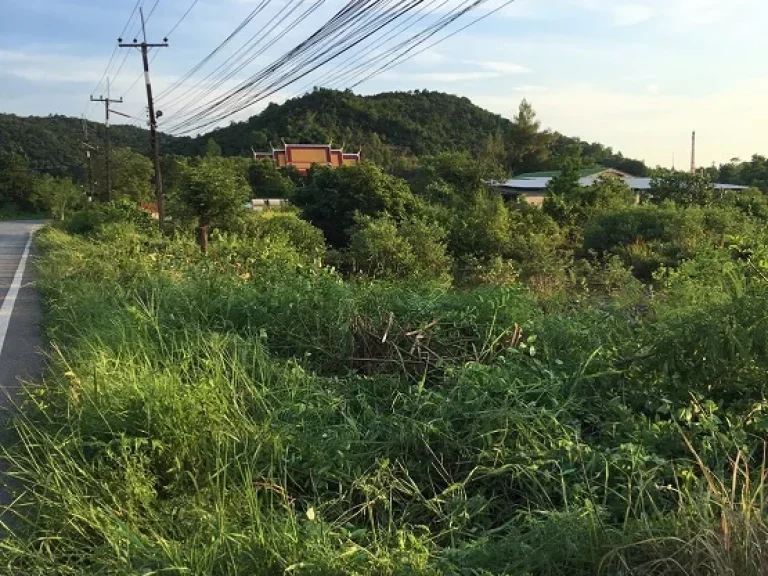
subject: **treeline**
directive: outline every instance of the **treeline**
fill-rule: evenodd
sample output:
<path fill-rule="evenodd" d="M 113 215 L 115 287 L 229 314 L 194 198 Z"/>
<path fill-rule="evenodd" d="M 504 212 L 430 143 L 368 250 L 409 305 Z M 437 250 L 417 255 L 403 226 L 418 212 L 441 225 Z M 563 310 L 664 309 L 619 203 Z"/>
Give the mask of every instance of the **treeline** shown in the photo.
<path fill-rule="evenodd" d="M 483 166 L 487 178 L 502 179 L 514 174 L 544 170 L 558 170 L 575 161 L 585 168 L 601 166 L 620 170 L 640 177 L 654 173 L 641 161 L 630 159 L 598 143 L 589 143 L 543 129 L 531 104 L 523 100 L 514 119 L 509 120 L 474 105 L 468 99 L 437 92 L 419 91 L 360 96 L 350 92 L 317 89 L 310 93 L 280 105 L 273 104 L 246 122 L 235 124 L 192 139 L 162 136 L 164 163 L 171 170 L 177 156 L 232 156 L 247 162 L 253 149 L 267 150 L 283 140 L 301 143 L 332 142 L 349 150 L 362 150 L 364 158 L 372 161 L 389 173 L 405 177 L 420 167 L 422 158 L 449 152 L 465 153 Z M 105 150 L 105 130 L 104 125 L 61 116 L 42 118 L 23 118 L 11 115 L 0 115 L 0 152 L 4 158 L 17 157 L 31 172 L 70 179 L 88 195 L 106 199 Z M 149 139 L 146 130 L 130 126 L 112 126 L 110 134 L 115 152 L 112 174 L 116 196 L 128 196 L 137 201 L 151 201 L 152 168 L 147 161 Z M 702 171 L 710 180 L 768 189 L 768 159 L 755 155 L 749 162 L 734 161 Z M 0 207 L 14 205 L 28 211 L 33 203 L 29 189 L 8 191 L 0 201 Z M 83 142 L 86 126 L 92 148 L 90 179 Z M 285 194 L 284 189 L 269 194 Z"/>
<path fill-rule="evenodd" d="M 495 166 L 465 153 L 444 153 L 421 158 L 419 165 L 396 176 L 369 161 L 339 169 L 316 166 L 304 177 L 292 169 L 277 169 L 271 162 L 220 156 L 213 149 L 204 157 L 166 157 L 164 169 L 168 211 L 173 229 L 182 234 L 196 229 L 202 250 L 207 251 L 209 236 L 233 235 L 248 238 L 262 233 L 264 218 L 242 208 L 252 198 L 287 198 L 293 209 L 268 225 L 287 227 L 282 231 L 305 252 L 351 277 L 457 286 L 525 284 L 539 294 L 550 295 L 595 286 L 608 291 L 626 286 L 627 282 L 653 282 L 659 272 L 672 269 L 703 251 L 721 247 L 734 238 L 756 233 L 768 222 L 768 199 L 758 190 L 719 192 L 706 176 L 667 171 L 655 173 L 650 193 L 639 197 L 622 180 L 606 176 L 588 187 L 579 186 L 579 160 L 571 160 L 550 184 L 542 209 L 507 199 L 486 184 Z M 138 187 L 144 178 L 130 178 L 130 170 L 115 173 L 114 198 L 152 203 L 151 189 Z M 77 216 L 77 230 L 95 228 L 105 222 L 97 206 Z M 138 154 L 135 169 L 149 175 L 152 167 Z"/>
<path fill-rule="evenodd" d="M 226 156 L 249 156 L 252 148 L 262 150 L 281 145 L 281 140 L 304 143 L 324 143 L 332 141 L 351 150 L 362 150 L 365 157 L 388 169 L 412 163 L 417 157 L 451 151 L 468 152 L 476 157 L 488 156 L 499 162 L 505 173 L 559 168 L 565 158 L 579 151 L 586 166 L 598 165 L 617 168 L 642 176 L 648 169 L 640 162 L 628 159 L 610 148 L 542 130 L 531 107 L 526 103 L 517 117 L 511 121 L 472 104 L 468 99 L 437 92 L 420 91 L 361 96 L 346 92 L 319 89 L 280 105 L 272 104 L 260 114 L 250 119 L 193 139 L 162 136 L 163 152 L 191 156 L 205 154 L 210 140 L 214 140 Z M 0 151 L 24 154 L 35 171 L 69 177 L 82 184 L 86 182 L 85 150 L 82 143 L 87 129 L 95 158 L 99 158 L 104 151 L 105 129 L 103 124 L 55 115 L 43 118 L 0 115 Z M 125 147 L 142 154 L 149 154 L 149 137 L 146 130 L 134 126 L 114 125 L 109 130 L 114 147 Z"/>

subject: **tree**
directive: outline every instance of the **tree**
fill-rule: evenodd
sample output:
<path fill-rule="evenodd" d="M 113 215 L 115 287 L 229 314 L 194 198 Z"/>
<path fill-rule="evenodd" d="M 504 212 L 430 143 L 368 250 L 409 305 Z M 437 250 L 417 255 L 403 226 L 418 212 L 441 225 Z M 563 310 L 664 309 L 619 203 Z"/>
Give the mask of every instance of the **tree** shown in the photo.
<path fill-rule="evenodd" d="M 208 138 L 205 148 L 205 157 L 218 157 L 222 156 L 222 150 L 221 148 L 214 138 Z"/>
<path fill-rule="evenodd" d="M 513 173 L 520 173 L 542 169 L 550 157 L 550 147 L 553 139 L 549 133 L 540 131 L 541 125 L 532 106 L 527 100 L 523 98 L 510 130 L 510 143 L 507 149 L 510 151 L 508 163 Z"/>
<path fill-rule="evenodd" d="M 179 193 L 180 200 L 186 209 L 197 218 L 200 247 L 203 254 L 208 252 L 208 238 L 210 227 L 236 216 L 250 196 L 247 182 L 233 162 L 226 158 L 206 157 L 181 166 L 181 187 Z"/>
<path fill-rule="evenodd" d="M 33 195 L 34 202 L 52 214 L 57 219 L 63 220 L 68 212 L 83 202 L 84 198 L 84 192 L 68 178 L 55 178 L 49 175 L 44 175 L 37 181 Z"/>
<path fill-rule="evenodd" d="M 318 165 L 311 170 L 308 183 L 297 190 L 294 196 L 294 202 L 302 211 L 303 217 L 323 231 L 329 243 L 336 247 L 345 247 L 349 241 L 349 231 L 355 223 L 355 215 L 376 216 L 386 212 L 398 221 L 420 210 L 420 203 L 410 190 L 405 181 L 387 174 L 380 168 L 369 162 L 364 162 L 358 165 L 334 169 Z"/>
<path fill-rule="evenodd" d="M 35 209 L 32 197 L 36 180 L 34 174 L 31 170 L 26 155 L 15 152 L 0 153 L 0 209 L 8 210 L 13 212 L 18 210 L 27 211 Z"/>
<path fill-rule="evenodd" d="M 578 158 L 570 158 L 564 165 L 560 173 L 551 179 L 546 188 L 548 194 L 543 205 L 543 211 L 560 224 L 573 224 L 579 214 L 581 189 L 580 182 L 581 175 L 580 170 L 580 162 Z"/>
<path fill-rule="evenodd" d="M 509 211 L 502 198 L 497 192 L 482 188 L 476 191 L 471 195 L 463 200 L 461 204 L 454 209 L 449 238 L 450 252 L 458 258 L 471 257 L 485 261 L 505 255 L 507 251 L 510 233 L 510 218 Z"/>
<path fill-rule="evenodd" d="M 625 181 L 613 175 L 602 175 L 592 184 L 584 189 L 582 193 L 582 204 L 584 216 L 589 217 L 595 214 L 610 211 L 622 209 L 636 204 L 637 198 L 636 193 L 629 187 Z"/>
<path fill-rule="evenodd" d="M 255 198 L 290 198 L 294 191 L 296 186 L 289 176 L 285 174 L 277 168 L 272 160 L 255 160 L 250 164 L 248 174 L 249 182 Z"/>
<path fill-rule="evenodd" d="M 715 200 L 715 191 L 711 181 L 705 175 L 663 170 L 656 173 L 651 182 L 650 197 L 653 203 L 659 204 L 665 201 L 671 201 L 681 206 L 691 206 L 695 205 L 704 206 L 710 205 Z"/>
<path fill-rule="evenodd" d="M 112 163 L 113 174 L 112 181 L 114 197 L 129 199 L 136 203 L 140 203 L 152 201 L 154 197 L 152 182 L 154 171 L 153 163 L 149 158 L 128 148 L 118 148 L 113 152 Z"/>

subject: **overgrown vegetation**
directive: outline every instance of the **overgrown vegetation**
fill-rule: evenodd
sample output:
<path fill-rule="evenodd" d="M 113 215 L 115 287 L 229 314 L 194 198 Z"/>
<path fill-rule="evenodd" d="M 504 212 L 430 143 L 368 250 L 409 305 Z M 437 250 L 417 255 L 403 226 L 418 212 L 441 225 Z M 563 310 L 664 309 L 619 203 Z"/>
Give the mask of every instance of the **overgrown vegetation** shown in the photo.
<path fill-rule="evenodd" d="M 761 575 L 766 564 L 764 511 L 768 287 L 768 253 L 762 196 L 691 193 L 683 182 L 655 183 L 655 195 L 638 207 L 622 183 L 605 179 L 586 189 L 568 188 L 568 170 L 552 187 L 557 201 L 543 210 L 508 202 L 483 185 L 485 164 L 460 153 L 424 158 L 406 182 L 371 165 L 312 171 L 306 184 L 258 165 L 258 181 L 290 189 L 298 211 L 257 213 L 240 210 L 251 164 L 212 155 L 169 169 L 169 205 L 175 228 L 161 236 L 154 221 L 130 202 L 93 204 L 40 233 L 40 288 L 46 302 L 51 359 L 43 384 L 29 389 L 4 456 L 15 492 L 13 533 L 0 544 L 8 574 L 258 574 Z M 205 255 L 199 248 L 194 229 L 205 223 L 212 239 Z"/>
<path fill-rule="evenodd" d="M 200 157 L 166 156 L 163 161 L 170 224 L 165 231 L 137 205 L 150 200 L 151 165 L 136 151 L 116 149 L 111 203 L 98 187 L 92 203 L 73 179 L 38 175 L 22 153 L 0 156 L 0 197 L 8 210 L 45 209 L 58 219 L 38 236 L 40 287 L 46 306 L 51 358 L 43 382 L 28 388 L 1 457 L 16 498 L 3 518 L 14 517 L 0 543 L 2 574 L 268 574 L 762 576 L 768 563 L 765 501 L 768 358 L 768 236 L 768 202 L 760 189 L 717 193 L 709 175 L 656 171 L 649 195 L 638 198 L 622 181 L 608 177 L 580 188 L 578 167 L 591 164 L 587 148 L 542 132 L 527 103 L 509 126 L 456 99 L 428 93 L 369 97 L 318 91 L 285 105 L 306 138 L 339 137 L 333 117 L 354 111 L 355 133 L 405 117 L 392 132 L 406 144 L 397 160 L 394 140 L 381 148 L 384 167 L 368 162 L 335 170 L 315 166 L 307 176 L 234 155 L 226 137 L 255 126 L 238 124 L 205 140 Z M 505 199 L 485 183 L 510 169 L 553 167 L 562 168 L 542 209 Z M 445 149 L 455 132 L 477 120 L 490 136 L 481 146 L 462 153 Z M 253 198 L 290 198 L 291 208 L 256 213 L 243 207 Z M 760 181 L 761 160 L 728 168 L 742 180 Z M 420 122 L 430 123 L 438 105 L 455 105 L 455 114 L 440 113 L 442 131 L 419 131 Z M 312 121 L 301 114 L 307 101 L 328 111 Z M 274 107 L 255 122 L 280 127 Z"/>

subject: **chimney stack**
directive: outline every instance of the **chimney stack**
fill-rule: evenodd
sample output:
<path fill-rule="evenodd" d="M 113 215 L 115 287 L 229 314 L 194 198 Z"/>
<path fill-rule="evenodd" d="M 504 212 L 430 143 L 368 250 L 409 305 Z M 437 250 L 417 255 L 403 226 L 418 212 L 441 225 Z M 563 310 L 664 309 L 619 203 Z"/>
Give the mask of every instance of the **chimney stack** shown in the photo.
<path fill-rule="evenodd" d="M 696 162 L 696 133 L 697 132 L 693 131 L 692 136 L 692 140 L 691 163 L 691 175 L 695 175 L 697 171 Z"/>

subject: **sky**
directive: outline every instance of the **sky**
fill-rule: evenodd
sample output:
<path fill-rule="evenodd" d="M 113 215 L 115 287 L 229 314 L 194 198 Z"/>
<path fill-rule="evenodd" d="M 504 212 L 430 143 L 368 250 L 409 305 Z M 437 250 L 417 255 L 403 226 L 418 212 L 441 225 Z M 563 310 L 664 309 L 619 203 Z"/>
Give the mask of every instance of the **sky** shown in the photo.
<path fill-rule="evenodd" d="M 764 65 L 768 36 L 761 30 L 768 19 L 768 3 L 763 0 L 517 0 L 496 13 L 487 14 L 503 0 L 492 0 L 488 7 L 462 20 L 463 24 L 486 14 L 486 19 L 354 89 L 364 94 L 395 90 L 431 89 L 460 95 L 491 111 L 512 119 L 523 97 L 531 101 L 544 127 L 605 145 L 653 165 L 685 167 L 689 164 L 691 130 L 697 130 L 699 166 L 768 154 L 768 71 Z M 104 72 L 136 0 L 0 0 L 0 112 L 28 115 L 63 114 L 103 121 L 103 106 L 88 104 L 89 95 L 106 95 Z M 152 55 L 152 81 L 157 95 L 201 60 L 242 21 L 260 0 L 200 0 L 169 39 L 170 46 Z M 139 124 L 145 116 L 146 98 L 141 77 L 141 58 L 137 50 L 117 49 L 110 71 L 113 98 L 124 97 L 124 103 L 113 107 L 135 118 L 117 120 Z M 229 85 L 254 73 L 302 40 L 344 4 L 343 0 L 328 0 L 310 20 L 279 38 Z M 194 0 L 142 0 L 147 14 L 157 5 L 148 22 L 149 42 L 161 41 Z M 312 76 L 271 96 L 278 103 L 312 86 Z M 266 100 L 233 118 L 242 120 L 264 108 Z M 256 18 L 242 34 L 243 41 L 263 24 Z M 159 105 L 171 119 L 175 102 L 160 99 Z M 139 30 L 134 20 L 124 37 L 131 41 Z M 275 11 L 289 0 L 274 0 Z"/>

